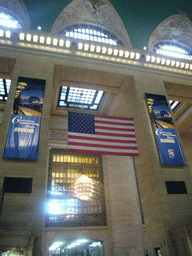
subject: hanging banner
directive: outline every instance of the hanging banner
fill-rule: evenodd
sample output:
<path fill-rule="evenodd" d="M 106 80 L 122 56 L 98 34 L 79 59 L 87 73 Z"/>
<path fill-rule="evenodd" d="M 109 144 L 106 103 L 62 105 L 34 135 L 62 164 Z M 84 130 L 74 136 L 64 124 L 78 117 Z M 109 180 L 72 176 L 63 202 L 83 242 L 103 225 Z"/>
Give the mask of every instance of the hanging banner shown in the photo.
<path fill-rule="evenodd" d="M 41 117 L 43 106 L 44 93 L 45 85 L 45 80 L 36 79 L 21 77 L 19 77 L 13 106 L 13 113 L 11 116 L 7 138 L 3 156 L 5 158 L 31 159 L 36 160 L 38 159 L 39 141 L 40 131 Z"/>
<path fill-rule="evenodd" d="M 6 158 L 30 159 L 34 159 L 34 160 L 38 159 L 39 139 L 40 128 L 41 118 L 36 116 L 26 116 L 22 115 L 12 114 L 9 126 L 6 143 L 5 145 L 3 157 Z"/>
<path fill-rule="evenodd" d="M 183 154 L 174 125 L 170 110 L 165 96 L 161 95 L 149 94 L 145 93 L 146 97 L 147 103 L 148 108 L 152 122 L 153 127 L 155 134 L 158 147 L 159 151 L 160 158 L 162 163 L 162 165 L 181 165 L 179 166 L 185 165 L 185 162 Z"/>

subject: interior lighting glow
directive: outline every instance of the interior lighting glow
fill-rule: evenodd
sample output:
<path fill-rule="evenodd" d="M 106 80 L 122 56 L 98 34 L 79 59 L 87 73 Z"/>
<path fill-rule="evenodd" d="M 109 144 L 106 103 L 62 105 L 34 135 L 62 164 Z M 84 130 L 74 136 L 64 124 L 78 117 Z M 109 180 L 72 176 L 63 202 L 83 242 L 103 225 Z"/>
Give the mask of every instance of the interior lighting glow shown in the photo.
<path fill-rule="evenodd" d="M 33 42 L 38 42 L 38 37 L 39 36 L 35 35 L 33 37 Z"/>
<path fill-rule="evenodd" d="M 25 36 L 25 34 L 24 33 L 20 33 L 19 35 L 19 39 L 22 40 L 24 40 Z"/>
<path fill-rule="evenodd" d="M 136 53 L 135 59 L 139 60 L 140 58 L 140 54 L 138 53 Z"/>
<path fill-rule="evenodd" d="M 89 200 L 92 196 L 94 189 L 93 191 L 94 186 L 93 185 L 93 181 L 85 175 L 80 176 L 78 179 L 76 179 L 74 186 L 75 193 L 78 198 L 82 200 Z"/>
<path fill-rule="evenodd" d="M 122 50 L 119 51 L 119 55 L 121 58 L 124 54 L 124 51 Z"/>
<path fill-rule="evenodd" d="M 98 54 L 101 50 L 101 47 L 99 46 L 96 47 L 96 51 Z"/>
<path fill-rule="evenodd" d="M 135 53 L 131 52 L 130 57 L 132 60 L 135 56 Z"/>
<path fill-rule="evenodd" d="M 81 43 L 78 43 L 78 49 L 81 50 L 83 49 L 83 43 L 79 42 Z"/>
<path fill-rule="evenodd" d="M 129 52 L 127 51 L 125 51 L 125 53 L 124 57 L 128 58 L 129 56 Z"/>
<path fill-rule="evenodd" d="M 171 66 L 175 66 L 175 62 L 176 63 L 173 59 L 171 62 Z"/>
<path fill-rule="evenodd" d="M 102 52 L 103 54 L 107 53 L 107 48 L 106 47 L 102 47 Z"/>
<path fill-rule="evenodd" d="M 161 60 L 161 64 L 163 64 L 163 66 L 166 62 L 166 59 L 162 58 Z"/>
<path fill-rule="evenodd" d="M 85 44 L 84 46 L 84 50 L 88 51 L 89 47 L 89 44 Z"/>
<path fill-rule="evenodd" d="M 173 52 L 184 53 L 182 54 L 187 54 L 187 52 L 183 49 L 179 47 L 171 45 L 164 45 L 160 47 L 162 48 L 160 49 L 168 50 Z"/>
<path fill-rule="evenodd" d="M 69 40 L 67 40 L 65 45 L 68 49 L 70 47 L 71 43 Z"/>
<path fill-rule="evenodd" d="M 44 43 L 45 42 L 45 38 L 46 37 L 42 36 L 40 38 L 40 43 Z"/>
<path fill-rule="evenodd" d="M 41 26 L 38 26 L 37 29 L 40 30 L 42 29 Z"/>
<path fill-rule="evenodd" d="M 62 245 L 63 245 L 63 242 L 61 242 L 57 241 L 59 242 L 54 242 L 49 248 L 50 251 L 55 250 Z"/>
<path fill-rule="evenodd" d="M 27 41 L 31 41 L 31 34 L 27 34 L 26 39 Z"/>
<path fill-rule="evenodd" d="M 76 199 L 62 199 L 64 200 L 58 199 L 54 199 L 52 200 L 47 202 L 47 211 L 49 214 L 56 215 L 62 214 L 73 215 L 78 213 L 77 204 L 78 206 L 78 200 Z"/>
<path fill-rule="evenodd" d="M 180 62 L 178 61 L 177 61 L 175 66 L 178 67 L 180 66 Z"/>
<path fill-rule="evenodd" d="M 112 48 L 108 48 L 108 52 L 106 52 L 110 55 L 111 55 L 113 51 Z"/>
<path fill-rule="evenodd" d="M 178 58 L 191 60 L 192 58 L 192 57 L 189 52 L 181 47 L 174 45 L 164 44 L 162 45 L 158 45 L 156 50 L 155 51 L 160 54 L 172 57 Z"/>
<path fill-rule="evenodd" d="M 189 69 L 192 70 L 192 64 L 191 64 Z"/>
<path fill-rule="evenodd" d="M 151 56 L 147 55 L 146 57 L 146 61 L 149 62 L 151 60 Z"/>
<path fill-rule="evenodd" d="M 166 65 L 170 65 L 171 63 L 171 62 L 168 58 L 166 61 Z"/>
<path fill-rule="evenodd" d="M 64 46 L 64 40 L 60 39 L 62 40 L 59 40 L 59 46 L 62 46 L 60 47 Z"/>
<path fill-rule="evenodd" d="M 46 38 L 46 43 L 49 44 L 51 44 L 51 38 L 49 37 Z"/>
<path fill-rule="evenodd" d="M 182 62 L 180 65 L 181 68 L 184 68 L 185 67 L 185 63 Z"/>
<path fill-rule="evenodd" d="M 9 38 L 11 37 L 11 32 L 10 31 L 6 31 L 5 34 L 6 37 Z"/>
<path fill-rule="evenodd" d="M 79 244 L 83 243 L 87 243 L 89 241 L 86 239 L 79 239 L 75 242 Z"/>
<path fill-rule="evenodd" d="M 53 40 L 53 45 L 57 45 L 58 44 L 58 40 L 59 39 L 55 38 Z"/>
<path fill-rule="evenodd" d="M 154 63 L 156 59 L 153 55 L 151 58 L 151 62 Z"/>
<path fill-rule="evenodd" d="M 118 51 L 119 50 L 115 49 L 114 48 L 113 55 L 117 56 L 118 55 Z"/>
<path fill-rule="evenodd" d="M 95 51 L 95 45 L 91 45 L 90 47 L 90 51 L 93 52 Z"/>
<path fill-rule="evenodd" d="M 156 58 L 156 62 L 158 65 L 161 61 L 161 58 L 159 57 Z"/>
<path fill-rule="evenodd" d="M 88 246 L 93 247 L 102 246 L 101 242 L 94 242 Z"/>
<path fill-rule="evenodd" d="M 186 63 L 185 65 L 185 69 L 189 69 L 189 65 L 190 67 L 189 63 Z"/>
<path fill-rule="evenodd" d="M 4 30 L 0 29 L 0 36 L 3 37 L 4 35 Z"/>

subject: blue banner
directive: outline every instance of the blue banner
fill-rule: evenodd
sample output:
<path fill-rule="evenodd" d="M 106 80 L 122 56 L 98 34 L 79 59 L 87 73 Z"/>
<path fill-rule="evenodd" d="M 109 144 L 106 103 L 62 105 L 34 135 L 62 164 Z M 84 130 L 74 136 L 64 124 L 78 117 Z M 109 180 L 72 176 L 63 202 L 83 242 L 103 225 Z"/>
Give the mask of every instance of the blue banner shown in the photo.
<path fill-rule="evenodd" d="M 24 115 L 12 114 L 9 126 L 6 143 L 5 145 L 3 157 L 6 158 L 28 159 L 38 160 L 39 141 L 41 118 L 42 117 L 34 116 L 28 116 Z"/>
<path fill-rule="evenodd" d="M 163 165 L 185 165 L 185 162 L 181 147 L 176 133 L 176 130 L 171 128 L 160 128 L 154 127 L 154 129 L 158 146 L 160 155 L 161 161 Z"/>
<path fill-rule="evenodd" d="M 150 94 L 146 93 L 145 95 L 146 95 L 147 104 L 153 127 L 155 133 L 156 139 L 158 145 L 159 153 L 162 165 L 170 165 L 181 166 L 186 165 L 183 154 L 177 134 L 175 128 L 170 109 L 169 108 L 166 97 L 163 95 Z"/>

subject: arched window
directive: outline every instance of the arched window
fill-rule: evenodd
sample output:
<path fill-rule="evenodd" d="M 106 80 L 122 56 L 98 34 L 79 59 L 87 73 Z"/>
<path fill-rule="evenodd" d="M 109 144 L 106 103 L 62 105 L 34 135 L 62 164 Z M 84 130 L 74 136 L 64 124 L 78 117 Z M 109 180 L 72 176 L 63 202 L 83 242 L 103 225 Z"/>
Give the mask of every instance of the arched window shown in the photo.
<path fill-rule="evenodd" d="M 172 57 L 183 59 L 192 60 L 192 50 L 186 46 L 183 45 L 178 43 L 168 42 L 162 42 L 155 45 L 154 50 L 156 53 Z"/>
<path fill-rule="evenodd" d="M 78 24 L 76 25 L 71 25 L 66 28 L 59 33 L 60 34 L 65 36 L 79 39 L 92 41 L 102 43 L 113 45 L 118 45 L 122 46 L 123 45 L 121 41 L 112 33 L 106 30 L 99 27 L 99 26 L 83 24 Z"/>
<path fill-rule="evenodd" d="M 0 12 L 0 26 L 2 26 L 14 28 L 21 28 L 21 26 L 19 22 L 15 19 L 9 15 L 2 12 Z"/>

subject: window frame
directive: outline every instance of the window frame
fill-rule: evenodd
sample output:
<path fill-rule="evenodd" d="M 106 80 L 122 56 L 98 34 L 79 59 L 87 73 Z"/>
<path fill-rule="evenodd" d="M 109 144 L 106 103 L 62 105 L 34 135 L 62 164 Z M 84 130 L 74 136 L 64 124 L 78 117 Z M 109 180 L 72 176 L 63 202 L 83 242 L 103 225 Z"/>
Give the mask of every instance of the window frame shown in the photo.
<path fill-rule="evenodd" d="M 68 152 L 64 149 L 51 149 L 50 154 L 49 161 L 48 184 L 47 190 L 46 213 L 45 228 L 54 227 L 63 227 L 98 226 L 106 226 L 106 213 L 105 204 L 104 185 L 103 180 L 102 161 L 102 157 L 99 155 L 88 154 L 84 154 Z M 74 197 L 74 189 L 68 189 L 67 187 L 66 196 L 64 192 L 63 195 L 51 195 L 51 189 L 52 175 L 54 167 L 53 157 L 55 154 L 62 156 L 66 155 L 70 157 L 78 157 L 83 158 L 87 157 L 91 159 L 92 158 L 96 157 L 99 161 L 97 166 L 99 175 L 98 179 L 91 178 L 96 181 L 94 182 L 99 181 L 98 186 L 95 190 L 95 196 L 89 200 L 83 200 L 77 197 L 79 196 Z M 52 200 L 62 200 L 63 206 L 68 203 L 63 201 L 71 199 L 69 198 L 77 200 L 73 203 L 79 205 L 73 207 L 77 207 L 77 211 L 72 209 L 71 213 L 67 213 L 68 212 L 68 208 L 66 208 L 66 212 L 59 214 L 49 213 L 49 205 Z M 70 168 L 83 168 L 88 169 L 89 164 L 81 163 L 74 167 L 75 163 L 66 162 L 63 164 L 63 168 L 66 168 L 66 172 L 67 178 Z M 70 184 L 67 180 L 66 183 L 62 183 L 71 186 L 72 182 Z M 69 206 L 69 211 L 70 211 L 73 206 Z M 61 179 L 60 175 L 57 179 Z M 61 168 L 59 172 L 62 173 Z M 88 176 L 87 173 L 86 169 L 86 176 Z M 94 166 L 90 168 L 94 169 Z M 82 175 L 84 171 L 83 169 Z M 71 214 L 71 218 L 69 215 Z"/>

